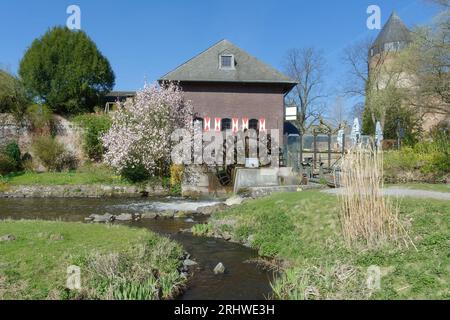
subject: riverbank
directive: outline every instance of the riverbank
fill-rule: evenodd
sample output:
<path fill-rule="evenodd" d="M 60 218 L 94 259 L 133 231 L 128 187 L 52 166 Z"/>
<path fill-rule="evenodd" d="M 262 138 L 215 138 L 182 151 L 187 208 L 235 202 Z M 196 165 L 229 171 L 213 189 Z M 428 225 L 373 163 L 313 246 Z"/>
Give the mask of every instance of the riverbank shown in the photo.
<path fill-rule="evenodd" d="M 257 250 L 260 255 L 280 262 L 278 265 L 284 274 L 273 282 L 274 298 L 279 299 L 448 299 L 450 295 L 447 284 L 450 280 L 449 272 L 448 241 L 450 214 L 450 202 L 430 199 L 417 199 L 409 198 L 399 200 L 400 216 L 417 248 L 401 248 L 388 245 L 382 248 L 372 249 L 350 249 L 345 246 L 341 236 L 336 197 L 317 191 L 276 194 L 265 198 L 247 201 L 241 205 L 213 215 L 207 224 L 192 227 L 195 233 L 211 235 L 242 243 Z M 368 290 L 366 284 L 368 269 L 372 265 L 381 269 L 381 286 L 379 290 Z"/>
<path fill-rule="evenodd" d="M 0 299 L 170 299 L 179 293 L 186 280 L 178 270 L 182 265 L 183 252 L 181 246 L 171 240 L 144 229 L 136 229 L 123 226 L 90 224 L 67 222 L 24 221 L 7 221 L 0 221 Z M 67 268 L 73 264 L 81 268 L 81 291 L 66 290 Z"/>
<path fill-rule="evenodd" d="M 134 228 L 145 229 L 168 238 L 180 244 L 189 254 L 182 257 L 197 262 L 195 266 L 185 268 L 185 263 L 180 271 L 189 275 L 182 294 L 176 299 L 189 300 L 232 300 L 236 299 L 249 300 L 261 300 L 271 295 L 270 281 L 273 273 L 250 262 L 258 258 L 258 254 L 255 250 L 219 239 L 200 237 L 194 237 L 190 232 L 179 232 L 183 230 L 189 230 L 193 225 L 206 221 L 207 216 L 224 205 L 213 201 L 198 201 L 169 198 L 158 199 L 148 198 L 134 198 L 130 199 L 114 198 L 74 198 L 70 199 L 60 198 L 28 198 L 24 199 L 12 198 L 0 199 L 0 220 L 35 220 L 77 222 L 85 223 L 92 220 L 92 216 L 98 217 L 112 216 L 116 217 L 115 221 L 102 226 L 120 225 Z M 216 275 L 213 269 L 221 262 L 226 267 L 225 274 Z M 111 239 L 105 238 L 96 245 L 108 244 Z M 52 246 L 47 246 L 44 250 L 51 250 Z M 185 261 L 189 266 L 193 262 Z M 129 220 L 125 217 L 133 217 Z"/>
<path fill-rule="evenodd" d="M 112 197 L 129 198 L 146 196 L 149 197 L 155 197 L 166 196 L 172 194 L 168 186 L 164 187 L 161 181 L 156 181 L 138 184 L 133 184 L 116 175 L 107 168 L 87 166 L 77 171 L 69 172 L 54 172 L 38 173 L 26 172 L 9 175 L 0 179 L 0 198 L 89 198 Z"/>

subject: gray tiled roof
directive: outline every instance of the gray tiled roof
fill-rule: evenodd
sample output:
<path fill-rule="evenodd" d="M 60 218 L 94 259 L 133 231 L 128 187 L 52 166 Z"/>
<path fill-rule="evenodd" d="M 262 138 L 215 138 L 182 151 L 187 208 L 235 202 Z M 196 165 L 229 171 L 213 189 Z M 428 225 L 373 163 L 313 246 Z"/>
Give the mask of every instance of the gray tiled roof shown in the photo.
<path fill-rule="evenodd" d="M 218 82 L 273 83 L 280 83 L 292 86 L 297 83 L 272 67 L 262 62 L 250 55 L 227 40 L 222 40 L 211 47 L 162 77 L 159 81 L 202 82 Z M 230 54 L 234 55 L 235 63 L 235 70 L 223 70 L 219 69 L 219 56 L 222 54 Z"/>
<path fill-rule="evenodd" d="M 111 91 L 104 96 L 109 97 L 132 97 L 136 95 L 136 92 L 134 91 Z"/>
<path fill-rule="evenodd" d="M 398 15 L 394 11 L 378 35 L 371 48 L 375 50 L 374 54 L 376 54 L 385 51 L 385 45 L 389 43 L 397 43 L 401 46 L 395 49 L 400 49 L 404 47 L 412 41 L 411 32 L 406 26 Z"/>

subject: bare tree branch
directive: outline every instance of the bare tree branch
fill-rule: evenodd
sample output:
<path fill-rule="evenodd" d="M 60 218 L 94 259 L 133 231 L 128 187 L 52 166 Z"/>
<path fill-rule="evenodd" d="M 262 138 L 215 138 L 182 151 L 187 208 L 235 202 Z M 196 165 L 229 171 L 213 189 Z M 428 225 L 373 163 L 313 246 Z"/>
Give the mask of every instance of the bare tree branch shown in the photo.
<path fill-rule="evenodd" d="M 287 75 L 298 82 L 298 84 L 287 97 L 288 104 L 297 106 L 297 118 L 296 125 L 302 132 L 306 132 L 321 116 L 324 112 L 324 108 L 323 99 L 327 96 L 324 92 L 324 82 L 323 78 L 325 67 L 325 60 L 322 53 L 314 48 L 303 48 L 299 49 L 290 49 L 287 53 L 285 59 L 285 71 Z"/>

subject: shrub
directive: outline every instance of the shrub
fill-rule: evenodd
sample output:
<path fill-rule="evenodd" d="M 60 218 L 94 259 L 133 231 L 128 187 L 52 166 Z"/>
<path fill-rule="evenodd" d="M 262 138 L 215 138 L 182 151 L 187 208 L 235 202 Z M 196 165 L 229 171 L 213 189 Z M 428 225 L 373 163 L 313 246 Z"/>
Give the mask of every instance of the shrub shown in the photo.
<path fill-rule="evenodd" d="M 395 179 L 397 177 L 407 174 L 407 177 L 399 180 L 414 181 L 418 181 L 425 180 L 433 182 L 439 180 L 444 176 L 450 172 L 450 141 L 444 133 L 435 136 L 433 141 L 423 141 L 418 143 L 413 147 L 405 147 L 398 151 L 385 152 L 384 164 L 386 175 L 389 179 Z"/>
<path fill-rule="evenodd" d="M 21 154 L 19 146 L 16 142 L 12 142 L 4 146 L 0 151 L 0 175 L 4 175 L 21 170 Z"/>
<path fill-rule="evenodd" d="M 170 170 L 170 185 L 173 186 L 180 185 L 182 182 L 182 180 L 184 172 L 184 166 L 182 165 L 171 165 Z"/>
<path fill-rule="evenodd" d="M 34 171 L 33 160 L 32 156 L 27 152 L 21 158 L 21 162 L 22 170 L 26 172 L 32 172 Z"/>
<path fill-rule="evenodd" d="M 0 154 L 0 175 L 5 175 L 14 172 L 16 167 L 15 162 L 9 157 L 4 154 Z"/>
<path fill-rule="evenodd" d="M 21 152 L 17 142 L 12 142 L 8 144 L 7 144 L 4 149 L 2 153 L 13 161 L 15 168 L 15 170 L 20 170 L 21 168 Z"/>
<path fill-rule="evenodd" d="M 62 155 L 59 157 L 57 162 L 58 168 L 59 171 L 64 170 L 73 170 L 77 169 L 79 163 L 77 157 L 72 153 L 68 151 L 64 151 Z"/>
<path fill-rule="evenodd" d="M 148 170 L 142 165 L 129 165 L 125 167 L 120 171 L 121 176 L 127 180 L 134 183 L 141 182 L 148 180 L 151 176 Z"/>
<path fill-rule="evenodd" d="M 41 161 L 46 168 L 50 171 L 60 171 L 66 169 L 74 169 L 77 163 L 76 158 L 70 153 L 66 151 L 63 144 L 59 142 L 54 138 L 50 136 L 41 136 L 34 139 L 33 144 L 33 148 L 36 155 Z"/>
<path fill-rule="evenodd" d="M 26 94 L 21 81 L 7 72 L 0 70 L 0 113 L 12 113 L 16 119 L 22 119 L 24 113 L 29 103 L 29 100 Z"/>
<path fill-rule="evenodd" d="M 110 129 L 111 125 L 111 119 L 108 115 L 104 114 L 87 114 L 78 116 L 73 120 L 77 123 L 84 129 L 83 138 L 83 148 L 85 153 L 89 158 L 93 160 L 98 161 L 102 160 L 104 152 L 103 142 L 101 139 L 103 135 Z"/>
<path fill-rule="evenodd" d="M 50 133 L 52 124 L 52 111 L 49 107 L 45 105 L 34 104 L 27 107 L 26 115 L 31 124 L 33 130 L 42 133 Z"/>
<path fill-rule="evenodd" d="M 184 171 L 184 166 L 182 165 L 177 165 L 173 164 L 170 168 L 170 194 L 174 196 L 181 195 L 182 190 L 181 187 Z"/>

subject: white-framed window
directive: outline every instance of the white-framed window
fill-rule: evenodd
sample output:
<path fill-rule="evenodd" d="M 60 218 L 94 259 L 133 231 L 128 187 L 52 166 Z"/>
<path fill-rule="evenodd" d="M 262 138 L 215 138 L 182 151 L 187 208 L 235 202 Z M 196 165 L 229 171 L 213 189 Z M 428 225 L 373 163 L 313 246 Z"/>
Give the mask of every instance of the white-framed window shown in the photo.
<path fill-rule="evenodd" d="M 235 68 L 234 55 L 230 54 L 223 54 L 219 56 L 219 69 L 230 70 L 234 69 Z"/>

